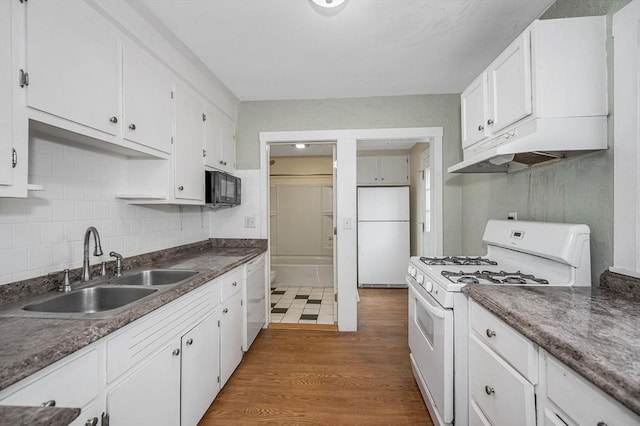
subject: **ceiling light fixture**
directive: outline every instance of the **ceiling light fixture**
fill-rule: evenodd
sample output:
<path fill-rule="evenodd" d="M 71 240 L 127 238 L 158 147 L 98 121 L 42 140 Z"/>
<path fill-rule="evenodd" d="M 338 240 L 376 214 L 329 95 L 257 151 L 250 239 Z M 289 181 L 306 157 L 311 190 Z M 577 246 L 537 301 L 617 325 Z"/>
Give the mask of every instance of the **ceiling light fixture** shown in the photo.
<path fill-rule="evenodd" d="M 338 6 L 345 2 L 347 0 L 310 0 L 314 3 L 319 6 L 325 8 L 333 8 Z"/>
<path fill-rule="evenodd" d="M 298 149 L 303 149 L 307 147 L 309 145 L 302 143 L 298 143 L 294 144 L 294 147 Z"/>

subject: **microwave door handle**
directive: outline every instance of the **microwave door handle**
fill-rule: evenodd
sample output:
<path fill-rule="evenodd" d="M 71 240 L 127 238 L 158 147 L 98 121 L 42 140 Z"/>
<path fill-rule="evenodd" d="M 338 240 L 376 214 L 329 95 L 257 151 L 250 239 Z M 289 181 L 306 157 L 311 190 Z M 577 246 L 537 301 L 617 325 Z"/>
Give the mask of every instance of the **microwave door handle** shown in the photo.
<path fill-rule="evenodd" d="M 414 289 L 409 287 L 416 298 L 421 304 L 427 310 L 434 315 L 443 320 L 445 316 L 445 310 L 439 306 L 435 306 L 430 303 L 421 295 Z"/>

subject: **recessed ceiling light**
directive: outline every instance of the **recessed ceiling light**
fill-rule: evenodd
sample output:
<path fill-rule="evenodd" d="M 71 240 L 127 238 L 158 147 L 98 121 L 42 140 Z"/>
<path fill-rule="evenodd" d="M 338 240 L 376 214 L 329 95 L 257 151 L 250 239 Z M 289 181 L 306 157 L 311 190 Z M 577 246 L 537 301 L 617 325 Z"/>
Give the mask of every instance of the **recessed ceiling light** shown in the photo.
<path fill-rule="evenodd" d="M 338 6 L 344 3 L 347 0 L 311 0 L 312 2 L 321 7 L 326 8 L 333 8 Z"/>
<path fill-rule="evenodd" d="M 303 149 L 307 147 L 309 145 L 302 143 L 297 143 L 293 146 L 298 149 Z"/>

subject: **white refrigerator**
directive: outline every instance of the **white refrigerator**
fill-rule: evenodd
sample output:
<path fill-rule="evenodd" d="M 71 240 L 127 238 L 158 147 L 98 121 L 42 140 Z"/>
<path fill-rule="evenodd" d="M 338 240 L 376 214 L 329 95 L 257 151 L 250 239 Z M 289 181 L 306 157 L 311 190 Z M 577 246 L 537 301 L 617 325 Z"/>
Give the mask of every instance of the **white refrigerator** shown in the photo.
<path fill-rule="evenodd" d="M 400 187 L 358 187 L 358 287 L 406 287 L 405 276 L 410 254 L 409 195 L 409 186 Z"/>

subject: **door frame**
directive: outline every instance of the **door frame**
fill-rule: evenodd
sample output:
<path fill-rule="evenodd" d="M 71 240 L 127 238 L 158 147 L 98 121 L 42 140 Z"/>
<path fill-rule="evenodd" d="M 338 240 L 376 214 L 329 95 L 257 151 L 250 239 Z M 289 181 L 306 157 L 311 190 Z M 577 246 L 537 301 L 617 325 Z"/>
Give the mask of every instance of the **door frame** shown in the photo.
<path fill-rule="evenodd" d="M 414 139 L 418 142 L 430 142 L 430 147 L 434 161 L 432 169 L 432 183 L 436 194 L 435 224 L 438 236 L 437 251 L 442 253 L 443 213 L 442 203 L 443 181 L 442 146 L 443 127 L 421 127 L 417 128 L 328 130 L 314 130 L 267 132 L 259 132 L 260 154 L 260 212 L 262 221 L 268 225 L 261 230 L 261 238 L 269 238 L 269 179 L 268 172 L 269 144 L 274 143 L 317 142 L 335 142 L 337 163 L 336 184 L 336 202 L 334 206 L 338 236 L 336 249 L 340 257 L 337 263 L 338 316 L 338 331 L 357 331 L 357 306 L 358 302 L 357 283 L 357 216 L 356 212 L 357 196 L 356 167 L 358 140 L 384 140 L 388 141 Z M 270 271 L 270 253 L 268 249 L 267 260 Z"/>

